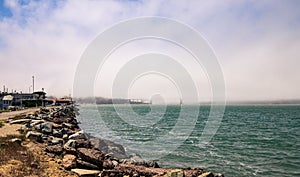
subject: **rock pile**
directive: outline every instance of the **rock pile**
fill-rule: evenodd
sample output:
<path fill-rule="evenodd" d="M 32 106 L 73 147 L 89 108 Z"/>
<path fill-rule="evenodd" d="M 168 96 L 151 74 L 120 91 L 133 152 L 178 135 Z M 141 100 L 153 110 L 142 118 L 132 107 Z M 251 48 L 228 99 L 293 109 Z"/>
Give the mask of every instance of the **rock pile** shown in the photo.
<path fill-rule="evenodd" d="M 45 144 L 45 151 L 51 156 L 62 159 L 62 166 L 66 169 L 72 171 L 80 176 L 112 176 L 116 177 L 131 176 L 143 176 L 147 177 L 154 176 L 183 176 L 220 177 L 224 176 L 220 174 L 216 175 L 198 168 L 192 169 L 172 169 L 160 168 L 156 162 L 139 162 L 129 161 L 124 148 L 120 145 L 110 141 L 97 138 L 85 133 L 79 128 L 76 116 L 77 109 L 73 106 L 61 106 L 63 107 L 42 108 L 38 111 L 26 115 L 21 119 L 8 121 L 12 124 L 22 124 L 20 131 L 26 133 L 26 138 L 41 143 Z"/>

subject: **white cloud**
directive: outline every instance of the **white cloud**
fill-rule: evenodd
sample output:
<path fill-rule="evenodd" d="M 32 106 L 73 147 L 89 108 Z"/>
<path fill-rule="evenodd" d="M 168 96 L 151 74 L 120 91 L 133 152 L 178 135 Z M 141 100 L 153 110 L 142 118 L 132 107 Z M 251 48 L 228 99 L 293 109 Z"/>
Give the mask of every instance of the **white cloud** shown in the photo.
<path fill-rule="evenodd" d="M 127 1 L 81 1 L 71 0 L 69 1 L 59 1 L 55 3 L 51 1 L 31 1 L 27 4 L 21 5 L 15 1 L 6 1 L 6 5 L 11 9 L 13 16 L 0 20 L 0 84 L 13 89 L 27 91 L 31 83 L 31 76 L 36 75 L 36 87 L 40 89 L 44 86 L 49 94 L 62 96 L 68 94 L 71 88 L 76 67 L 81 55 L 88 44 L 101 32 L 119 21 L 134 17 L 155 15 L 173 18 L 188 24 L 201 32 L 215 50 L 223 69 L 226 82 L 228 99 L 236 100 L 245 99 L 267 99 L 300 98 L 300 94 L 296 91 L 300 90 L 299 78 L 300 72 L 297 67 L 300 63 L 300 56 L 299 52 L 300 40 L 299 32 L 300 24 L 300 14 L 297 9 L 299 3 L 295 1 L 223 1 Z"/>

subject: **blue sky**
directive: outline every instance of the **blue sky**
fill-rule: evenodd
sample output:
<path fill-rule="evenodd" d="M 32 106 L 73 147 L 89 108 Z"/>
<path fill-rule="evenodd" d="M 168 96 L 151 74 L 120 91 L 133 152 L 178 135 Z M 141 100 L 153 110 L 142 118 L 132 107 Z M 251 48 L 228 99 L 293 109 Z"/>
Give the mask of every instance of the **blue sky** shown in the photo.
<path fill-rule="evenodd" d="M 3 18 L 11 17 L 12 15 L 12 13 L 9 8 L 6 7 L 4 3 L 4 0 L 0 0 L 0 16 L 1 20 Z"/>
<path fill-rule="evenodd" d="M 300 14 L 299 10 L 300 1 L 294 0 L 282 1 L 278 0 L 270 1 L 266 0 L 258 1 L 253 0 L 245 1 L 230 0 L 224 1 L 102 1 L 81 1 L 77 0 L 63 1 L 18 1 L 12 0 L 6 1 L 0 0 L 0 85 L 5 85 L 9 88 L 19 91 L 27 91 L 31 83 L 31 76 L 35 75 L 37 79 L 37 88 L 45 87 L 49 94 L 62 96 L 69 94 L 80 57 L 90 42 L 99 34 L 118 22 L 132 18 L 146 16 L 158 16 L 171 18 L 182 22 L 196 29 L 210 44 L 217 55 L 224 74 L 227 100 L 251 100 L 300 99 L 300 72 L 298 68 L 300 61 Z M 200 88 L 204 88 L 203 92 L 209 94 L 209 89 L 199 77 L 197 82 Z M 101 88 L 98 95 L 109 96 L 109 87 Z M 136 88 L 142 89 L 141 85 Z M 145 50 L 139 48 L 134 50 Z M 146 93 L 141 92 L 139 96 Z M 204 96 L 203 99 L 210 99 Z"/>

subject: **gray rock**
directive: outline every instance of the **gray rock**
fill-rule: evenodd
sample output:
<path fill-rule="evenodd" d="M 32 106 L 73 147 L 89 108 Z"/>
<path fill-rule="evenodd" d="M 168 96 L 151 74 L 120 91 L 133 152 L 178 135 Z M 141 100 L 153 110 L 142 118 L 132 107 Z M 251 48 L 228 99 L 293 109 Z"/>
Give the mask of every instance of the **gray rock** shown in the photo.
<path fill-rule="evenodd" d="M 77 167 L 80 168 L 88 169 L 95 170 L 99 169 L 98 166 L 95 165 L 85 161 L 78 159 L 77 160 Z"/>
<path fill-rule="evenodd" d="M 206 173 L 202 173 L 199 177 L 214 177 L 213 173 L 209 172 L 204 172 Z"/>
<path fill-rule="evenodd" d="M 19 124 L 30 123 L 31 121 L 31 119 L 21 119 L 17 120 L 14 120 L 9 123 L 11 124 Z"/>
<path fill-rule="evenodd" d="M 27 127 L 25 128 L 29 128 L 27 129 L 32 128 L 31 124 L 27 122 L 27 123 L 22 124 Z"/>
<path fill-rule="evenodd" d="M 25 124 L 21 126 L 18 130 L 20 131 L 24 131 L 23 132 L 32 130 L 32 126 L 28 123 L 25 123 Z"/>
<path fill-rule="evenodd" d="M 63 144 L 63 139 L 61 138 L 52 137 L 54 138 L 51 140 L 51 144 L 55 145 L 58 144 Z"/>
<path fill-rule="evenodd" d="M 68 138 L 68 135 L 66 134 L 64 134 L 62 138 L 65 140 L 69 139 Z"/>
<path fill-rule="evenodd" d="M 24 117 L 31 119 L 36 119 L 37 117 L 37 115 L 33 114 L 26 114 L 26 116 Z"/>
<path fill-rule="evenodd" d="M 14 138 L 10 140 L 10 142 L 15 143 L 15 142 L 19 144 L 20 146 L 22 142 L 23 141 L 19 138 Z"/>
<path fill-rule="evenodd" d="M 101 151 L 94 149 L 83 148 L 79 148 L 77 149 L 78 155 L 82 160 L 83 160 L 91 163 L 96 165 L 101 168 L 102 168 L 103 161 L 105 157 L 105 156 Z"/>
<path fill-rule="evenodd" d="M 32 120 L 31 123 L 32 128 L 33 127 L 39 124 L 44 123 L 44 120 Z"/>
<path fill-rule="evenodd" d="M 76 144 L 75 148 L 92 148 L 91 142 L 89 140 L 81 139 L 76 139 L 75 142 L 75 146 Z"/>
<path fill-rule="evenodd" d="M 184 177 L 184 171 L 181 169 L 175 169 L 168 171 L 166 175 L 164 176 L 167 177 Z"/>
<path fill-rule="evenodd" d="M 112 160 L 113 165 L 116 166 L 120 163 L 119 162 L 115 160 Z"/>
<path fill-rule="evenodd" d="M 148 163 L 148 166 L 154 168 L 160 168 L 157 162 L 153 161 L 152 161 Z"/>
<path fill-rule="evenodd" d="M 111 141 L 98 138 L 90 136 L 89 135 L 89 139 L 92 145 L 97 148 L 101 150 L 102 152 L 106 154 L 110 154 L 112 157 L 120 159 L 126 159 L 129 157 L 126 154 L 125 150 L 122 145 L 115 143 Z"/>
<path fill-rule="evenodd" d="M 133 154 L 128 157 L 130 157 L 130 161 L 134 162 L 141 163 L 145 162 L 140 155 L 136 154 Z"/>
<path fill-rule="evenodd" d="M 27 133 L 25 137 L 29 139 L 32 139 L 37 141 L 41 141 L 42 140 L 42 136 L 43 134 L 38 132 L 30 131 L 28 132 Z"/>
<path fill-rule="evenodd" d="M 76 127 L 76 125 L 69 123 L 64 123 L 62 124 L 64 128 L 65 127 L 71 129 L 77 128 Z"/>
<path fill-rule="evenodd" d="M 48 140 L 48 135 L 44 134 L 42 134 L 42 140 L 46 140 L 44 141 Z"/>
<path fill-rule="evenodd" d="M 69 136 L 69 139 L 88 139 L 88 137 L 86 133 L 82 130 L 80 131 L 79 131 Z"/>
<path fill-rule="evenodd" d="M 39 131 L 43 130 L 42 129 L 42 125 L 40 124 L 38 124 L 34 126 L 34 130 Z"/>
<path fill-rule="evenodd" d="M 76 154 L 76 148 L 75 150 L 76 144 L 75 140 L 69 140 L 64 144 L 63 148 L 67 151 L 66 152 L 73 154 Z"/>
<path fill-rule="evenodd" d="M 52 135 L 55 137 L 60 138 L 62 138 L 63 135 L 62 132 L 57 130 L 53 129 Z"/>
<path fill-rule="evenodd" d="M 76 146 L 76 140 L 68 140 L 64 145 L 64 147 L 70 147 L 75 148 Z"/>
<path fill-rule="evenodd" d="M 60 130 L 60 131 L 63 135 L 68 134 L 68 130 L 69 129 L 63 128 L 61 129 Z"/>
<path fill-rule="evenodd" d="M 76 168 L 78 169 L 71 169 L 71 171 L 75 173 L 80 177 L 89 176 L 89 177 L 94 176 L 96 177 L 97 176 L 101 173 L 100 172 L 99 170 L 92 170 L 80 169 Z"/>
<path fill-rule="evenodd" d="M 52 124 L 50 123 L 45 123 L 47 122 L 40 124 L 42 128 L 41 131 L 44 133 L 48 134 L 52 133 L 53 129 L 52 128 Z"/>

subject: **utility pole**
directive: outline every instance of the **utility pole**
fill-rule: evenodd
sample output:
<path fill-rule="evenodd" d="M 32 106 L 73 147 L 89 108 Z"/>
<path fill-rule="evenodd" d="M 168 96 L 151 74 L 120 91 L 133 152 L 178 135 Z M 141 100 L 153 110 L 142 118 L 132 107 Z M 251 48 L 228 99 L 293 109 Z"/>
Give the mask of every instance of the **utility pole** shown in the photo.
<path fill-rule="evenodd" d="M 21 95 L 21 99 L 20 100 L 21 102 L 20 105 L 21 110 L 23 107 L 22 99 L 23 99 L 22 91 L 20 91 Z"/>
<path fill-rule="evenodd" d="M 32 83 L 33 91 L 34 93 L 34 76 L 32 76 L 32 80 L 33 84 Z"/>

